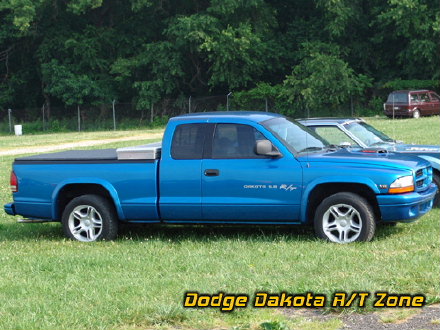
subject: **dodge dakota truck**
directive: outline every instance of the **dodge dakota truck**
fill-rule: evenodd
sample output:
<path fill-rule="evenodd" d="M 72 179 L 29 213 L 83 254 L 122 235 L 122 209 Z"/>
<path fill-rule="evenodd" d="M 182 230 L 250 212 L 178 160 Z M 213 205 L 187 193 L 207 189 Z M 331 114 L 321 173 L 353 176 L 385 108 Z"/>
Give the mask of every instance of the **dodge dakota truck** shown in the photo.
<path fill-rule="evenodd" d="M 14 202 L 4 206 L 6 214 L 23 216 L 22 222 L 59 221 L 68 238 L 85 242 L 116 239 L 119 222 L 179 224 L 308 224 L 313 226 L 318 237 L 337 243 L 372 240 L 377 223 L 398 221 L 407 222 L 413 221 L 429 211 L 437 188 L 432 182 L 432 168 L 426 160 L 416 157 L 366 149 L 354 151 L 332 146 L 308 128 L 281 115 L 261 112 L 214 112 L 185 115 L 170 119 L 164 134 L 162 143 L 117 149 L 68 151 L 18 158 L 14 162 L 10 182 Z"/>

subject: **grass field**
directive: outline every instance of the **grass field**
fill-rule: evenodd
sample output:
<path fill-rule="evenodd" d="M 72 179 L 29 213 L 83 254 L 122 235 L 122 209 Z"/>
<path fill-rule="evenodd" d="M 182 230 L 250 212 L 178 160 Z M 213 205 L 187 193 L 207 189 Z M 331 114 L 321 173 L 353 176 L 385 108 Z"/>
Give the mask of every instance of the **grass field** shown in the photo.
<path fill-rule="evenodd" d="M 70 241 L 64 238 L 59 224 L 17 224 L 14 218 L 0 212 L 0 329 L 128 329 L 169 328 L 216 329 L 223 328 L 246 329 L 337 329 L 342 325 L 336 317 L 324 322 L 311 321 L 299 316 L 293 317 L 279 309 L 239 309 L 226 314 L 214 309 L 183 309 L 182 304 L 185 291 L 243 293 L 252 295 L 257 291 L 300 293 L 313 292 L 330 296 L 336 291 L 387 291 L 397 293 L 426 294 L 429 303 L 440 302 L 440 244 L 439 209 L 435 209 L 413 224 L 399 224 L 395 227 L 379 227 L 373 242 L 344 245 L 331 244 L 315 239 L 312 229 L 296 227 L 272 227 L 124 226 L 117 241 L 88 244 Z M 368 122 L 395 138 L 410 142 L 439 144 L 439 116 L 417 120 L 396 120 L 367 118 Z M 10 201 L 9 178 L 10 165 L 14 157 L 0 157 L 0 205 Z M 34 145 L 44 145 L 72 139 L 70 134 L 40 135 Z M 6 142 L 2 137 L 0 151 L 21 144 L 23 137 L 12 137 Z M 112 132 L 88 133 L 92 139 L 115 137 Z M 131 141 L 102 146 L 98 148 L 142 144 L 146 141 Z"/>

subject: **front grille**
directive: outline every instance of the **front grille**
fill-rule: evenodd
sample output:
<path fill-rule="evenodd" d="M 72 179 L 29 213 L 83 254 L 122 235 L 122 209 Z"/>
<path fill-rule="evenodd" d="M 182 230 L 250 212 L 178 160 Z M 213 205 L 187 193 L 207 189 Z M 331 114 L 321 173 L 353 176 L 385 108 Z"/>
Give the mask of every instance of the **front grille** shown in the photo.
<path fill-rule="evenodd" d="M 431 183 L 432 181 L 432 168 L 433 167 L 430 166 L 423 168 L 417 170 L 415 174 L 416 180 L 416 190 L 419 191 L 423 191 L 427 189 Z"/>

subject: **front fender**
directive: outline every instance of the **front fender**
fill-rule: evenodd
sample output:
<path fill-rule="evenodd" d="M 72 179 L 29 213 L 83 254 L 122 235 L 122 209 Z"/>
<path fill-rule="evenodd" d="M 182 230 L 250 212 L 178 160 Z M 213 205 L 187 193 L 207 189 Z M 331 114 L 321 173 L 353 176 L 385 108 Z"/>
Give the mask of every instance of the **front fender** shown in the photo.
<path fill-rule="evenodd" d="M 106 189 L 110 195 L 114 203 L 118 216 L 120 220 L 125 220 L 125 218 L 117 191 L 111 183 L 105 180 L 92 177 L 79 177 L 65 180 L 59 183 L 55 188 L 53 192 L 51 197 L 52 201 L 52 219 L 55 219 L 58 213 L 59 213 L 57 200 L 61 190 L 68 185 L 75 184 L 94 184 L 99 185 Z"/>
<path fill-rule="evenodd" d="M 315 179 L 308 184 L 305 188 L 302 196 L 301 203 L 301 210 L 300 219 L 303 224 L 307 221 L 307 211 L 309 203 L 309 198 L 311 193 L 315 188 L 321 184 L 327 184 L 331 183 L 338 184 L 344 183 L 345 184 L 359 184 L 364 185 L 372 190 L 375 194 L 379 194 L 381 192 L 377 186 L 371 179 L 364 177 L 350 176 L 349 178 L 345 176 L 337 176 L 327 177 L 323 176 Z"/>
<path fill-rule="evenodd" d="M 430 162 L 431 166 L 438 171 L 440 171 L 440 159 L 432 156 L 424 155 L 418 155 L 418 157 L 422 158 Z"/>

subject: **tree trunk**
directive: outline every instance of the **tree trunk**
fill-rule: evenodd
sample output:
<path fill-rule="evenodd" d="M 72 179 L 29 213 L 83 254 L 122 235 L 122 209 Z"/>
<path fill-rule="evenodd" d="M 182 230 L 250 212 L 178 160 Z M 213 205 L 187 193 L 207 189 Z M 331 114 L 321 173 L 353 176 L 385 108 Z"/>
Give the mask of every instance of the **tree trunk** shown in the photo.
<path fill-rule="evenodd" d="M 47 120 L 49 121 L 51 116 L 51 103 L 50 98 L 47 94 L 43 93 L 43 94 L 45 101 L 45 115 Z"/>

